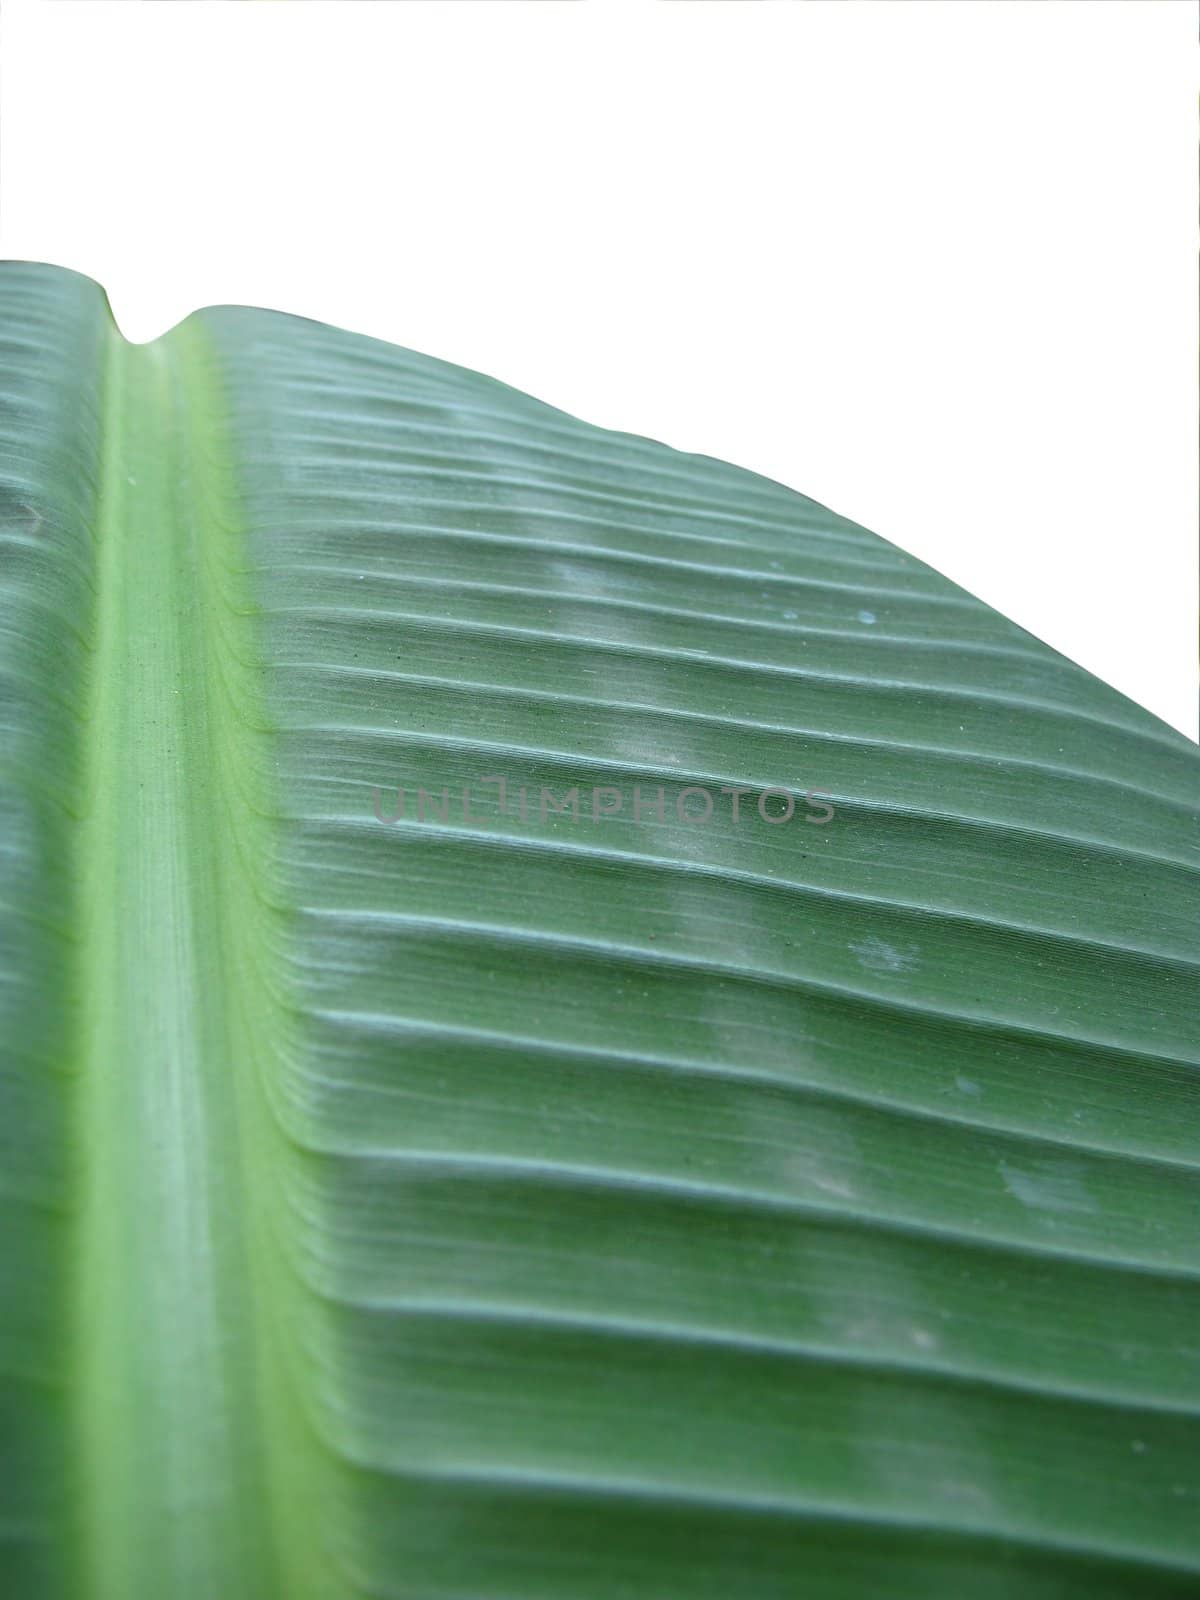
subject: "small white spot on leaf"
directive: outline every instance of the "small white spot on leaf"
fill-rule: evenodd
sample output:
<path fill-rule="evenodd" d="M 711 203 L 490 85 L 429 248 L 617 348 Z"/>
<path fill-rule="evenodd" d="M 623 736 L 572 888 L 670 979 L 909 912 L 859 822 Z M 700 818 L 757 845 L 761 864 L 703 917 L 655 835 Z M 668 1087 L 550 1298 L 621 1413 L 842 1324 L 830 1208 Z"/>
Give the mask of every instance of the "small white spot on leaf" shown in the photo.
<path fill-rule="evenodd" d="M 918 966 L 918 948 L 912 945 L 896 946 L 872 935 L 861 941 L 851 944 L 848 948 L 857 958 L 861 967 L 874 972 L 896 974 L 913 970 Z"/>
<path fill-rule="evenodd" d="M 1045 1166 L 1039 1169 L 1021 1169 L 1002 1159 L 998 1165 L 1006 1190 L 1028 1208 L 1055 1213 L 1094 1213 L 1095 1206 L 1079 1173 L 1055 1166 Z"/>

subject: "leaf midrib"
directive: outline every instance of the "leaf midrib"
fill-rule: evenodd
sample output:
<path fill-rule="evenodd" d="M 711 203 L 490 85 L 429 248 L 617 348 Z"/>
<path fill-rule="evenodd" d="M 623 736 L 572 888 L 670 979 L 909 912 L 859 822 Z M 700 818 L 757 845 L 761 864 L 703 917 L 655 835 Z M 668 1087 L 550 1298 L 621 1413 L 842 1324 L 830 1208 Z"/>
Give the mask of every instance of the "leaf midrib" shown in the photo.
<path fill-rule="evenodd" d="M 83 930 L 78 956 L 80 1213 L 76 1275 L 79 1594 L 101 1600 L 156 1593 L 178 1600 L 259 1600 L 308 1592 L 309 1540 L 296 1476 L 307 1469 L 307 1443 L 292 1436 L 280 1335 L 291 1291 L 286 1266 L 271 1243 L 278 1151 L 261 1073 L 266 1053 L 279 1045 L 278 1013 L 253 965 L 268 947 L 255 877 L 267 853 L 262 808 L 245 802 L 263 783 L 250 606 L 238 595 L 226 545 L 238 542 L 221 398 L 204 331 L 193 320 L 151 345 L 132 346 L 110 327 L 103 404 L 104 446 L 96 512 L 96 602 L 78 860 Z"/>

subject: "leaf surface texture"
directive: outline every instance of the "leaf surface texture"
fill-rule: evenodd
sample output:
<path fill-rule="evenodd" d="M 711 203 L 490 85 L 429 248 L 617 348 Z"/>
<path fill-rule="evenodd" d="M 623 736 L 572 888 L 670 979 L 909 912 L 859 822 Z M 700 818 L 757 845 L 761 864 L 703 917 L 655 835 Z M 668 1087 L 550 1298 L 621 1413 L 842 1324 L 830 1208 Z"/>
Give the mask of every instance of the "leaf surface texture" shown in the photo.
<path fill-rule="evenodd" d="M 729 1600 L 1065 1600 L 1200 1593 L 1197 754 L 1192 744 L 914 559 L 803 496 L 725 464 L 586 425 L 476 373 L 297 318 L 239 307 L 201 311 L 151 346 L 123 342 L 94 283 L 51 267 L 0 268 L 0 1483 L 0 1592 L 33 1600 Z M 756 804 L 771 789 L 796 799 L 786 823 Z"/>

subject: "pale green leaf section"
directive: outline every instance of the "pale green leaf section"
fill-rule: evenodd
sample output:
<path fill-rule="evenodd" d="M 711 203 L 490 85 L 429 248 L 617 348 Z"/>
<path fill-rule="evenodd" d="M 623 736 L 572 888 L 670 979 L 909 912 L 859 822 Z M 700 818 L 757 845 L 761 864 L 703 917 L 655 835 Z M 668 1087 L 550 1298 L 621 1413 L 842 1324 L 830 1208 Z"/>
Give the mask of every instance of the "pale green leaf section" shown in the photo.
<path fill-rule="evenodd" d="M 149 347 L 124 343 L 95 284 L 52 268 L 0 267 L 0 1593 L 37 1600 L 892 1600 L 1159 1600 L 1200 1590 L 1199 760 L 1190 743 L 907 555 L 802 496 L 729 466 L 588 426 L 475 373 L 291 317 L 234 307 L 201 312 Z M 767 820 L 755 802 L 769 788 L 798 797 L 790 821 Z M 714 797 L 708 821 L 679 814 L 685 787 Z"/>

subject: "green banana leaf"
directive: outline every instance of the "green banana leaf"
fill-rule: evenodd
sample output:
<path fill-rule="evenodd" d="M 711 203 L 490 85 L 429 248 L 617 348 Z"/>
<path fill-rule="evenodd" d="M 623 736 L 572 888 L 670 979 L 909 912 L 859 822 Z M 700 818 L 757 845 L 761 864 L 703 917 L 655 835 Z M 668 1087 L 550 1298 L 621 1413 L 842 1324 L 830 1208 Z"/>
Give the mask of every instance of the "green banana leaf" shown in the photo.
<path fill-rule="evenodd" d="M 0 267 L 0 1595 L 65 1600 L 1120 1600 L 1200 1595 L 1200 1142 L 1197 749 L 1179 735 L 911 557 L 803 496 L 730 466 L 589 426 L 473 372 L 293 317 L 240 307 L 201 311 L 149 346 L 124 342 L 95 283 L 56 268 Z"/>

